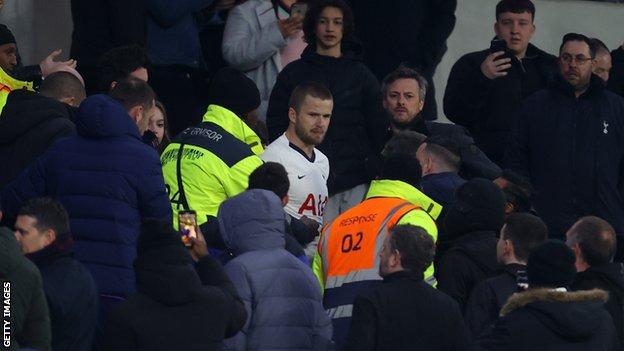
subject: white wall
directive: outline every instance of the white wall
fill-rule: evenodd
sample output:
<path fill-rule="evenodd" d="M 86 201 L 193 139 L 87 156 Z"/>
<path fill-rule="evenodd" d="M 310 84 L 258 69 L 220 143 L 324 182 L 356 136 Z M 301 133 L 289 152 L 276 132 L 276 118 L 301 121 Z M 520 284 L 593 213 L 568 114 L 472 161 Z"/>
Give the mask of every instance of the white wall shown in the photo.
<path fill-rule="evenodd" d="M 563 35 L 569 32 L 575 32 L 602 39 L 611 50 L 624 43 L 624 4 L 616 4 L 566 0 L 533 0 L 536 6 L 536 16 L 535 20 L 536 30 L 532 43 L 556 56 Z M 439 116 L 443 116 L 442 105 L 444 91 L 451 67 L 461 56 L 469 52 L 487 49 L 494 34 L 493 27 L 495 20 L 495 6 L 499 0 L 458 0 L 458 6 L 456 14 L 457 20 L 456 26 L 447 43 L 448 50 L 437 70 L 434 80 L 436 88 Z"/>
<path fill-rule="evenodd" d="M 11 29 L 16 39 L 22 59 L 25 65 L 38 63 L 52 51 L 59 48 L 64 50 L 61 58 L 68 58 L 71 41 L 71 33 L 73 26 L 71 19 L 70 0 L 4 0 L 5 5 L 0 11 L 0 23 L 5 24 Z"/>

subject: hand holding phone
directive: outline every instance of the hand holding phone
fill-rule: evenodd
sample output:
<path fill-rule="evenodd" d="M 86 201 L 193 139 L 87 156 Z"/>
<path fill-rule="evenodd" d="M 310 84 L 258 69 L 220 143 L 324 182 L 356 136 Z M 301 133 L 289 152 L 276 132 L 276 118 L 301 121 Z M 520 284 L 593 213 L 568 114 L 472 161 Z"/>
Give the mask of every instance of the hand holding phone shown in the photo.
<path fill-rule="evenodd" d="M 497 78 L 507 76 L 507 70 L 511 68 L 511 56 L 508 51 L 507 45 L 505 41 L 501 39 L 493 39 L 490 48 L 490 53 L 482 63 L 480 68 L 482 72 L 487 78 L 492 80 Z"/>
<path fill-rule="evenodd" d="M 196 212 L 193 210 L 184 210 L 178 212 L 178 218 L 179 230 L 181 234 L 181 239 L 185 246 L 190 247 L 192 246 L 192 242 L 191 238 L 197 238 L 198 226 L 197 228 Z"/>

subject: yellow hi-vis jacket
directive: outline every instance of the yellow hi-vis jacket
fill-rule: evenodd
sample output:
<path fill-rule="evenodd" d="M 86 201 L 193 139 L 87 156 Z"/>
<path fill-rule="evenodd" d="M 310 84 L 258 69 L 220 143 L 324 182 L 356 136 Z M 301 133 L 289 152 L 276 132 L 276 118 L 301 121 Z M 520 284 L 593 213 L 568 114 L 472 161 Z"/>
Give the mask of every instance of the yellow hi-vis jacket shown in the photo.
<path fill-rule="evenodd" d="M 180 210 L 188 209 L 196 211 L 198 225 L 207 222 L 207 216 L 216 216 L 220 205 L 223 201 L 244 191 L 247 187 L 249 174 L 264 162 L 257 156 L 264 151 L 260 139 L 236 114 L 218 105 L 210 105 L 200 125 L 188 128 L 178 136 L 164 151 L 161 157 L 163 168 L 163 174 L 173 211 L 174 225 L 177 229 L 177 215 Z"/>
<path fill-rule="evenodd" d="M 0 67 L 0 114 L 6 104 L 9 93 L 14 90 L 25 89 L 32 91 L 34 91 L 33 82 L 20 81 L 12 77 L 8 74 Z"/>
<path fill-rule="evenodd" d="M 410 224 L 421 227 L 427 231 L 436 242 L 438 232 L 435 220 L 440 215 L 442 207 L 419 190 L 407 183 L 395 180 L 377 180 L 372 182 L 366 197 L 363 203 L 343 213 L 332 222 L 325 225 L 322 232 L 313 264 L 313 270 L 319 281 L 322 289 L 337 288 L 342 285 L 362 279 L 369 280 L 381 280 L 378 274 L 379 256 L 382 242 L 393 224 Z M 433 263 L 424 272 L 425 281 L 434 286 L 436 285 Z M 377 201 L 372 207 L 367 205 L 370 201 Z M 326 285 L 328 281 L 340 283 Z"/>

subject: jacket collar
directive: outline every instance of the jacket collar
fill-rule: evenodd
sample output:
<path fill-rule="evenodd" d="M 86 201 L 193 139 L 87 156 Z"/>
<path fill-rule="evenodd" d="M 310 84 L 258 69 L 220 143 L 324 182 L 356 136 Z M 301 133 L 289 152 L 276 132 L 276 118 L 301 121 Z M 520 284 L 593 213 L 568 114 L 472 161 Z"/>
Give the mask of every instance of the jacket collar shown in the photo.
<path fill-rule="evenodd" d="M 207 111 L 203 117 L 202 122 L 207 122 L 217 124 L 233 136 L 249 145 L 252 151 L 256 155 L 260 155 L 264 150 L 260 139 L 257 135 L 244 121 L 231 111 L 218 105 L 212 104 L 208 106 Z"/>
<path fill-rule="evenodd" d="M 574 89 L 559 73 L 550 81 L 548 85 L 551 90 L 554 90 L 566 96 L 575 98 L 575 93 Z M 590 80 L 589 86 L 586 92 L 579 96 L 579 99 L 592 98 L 600 95 L 604 92 L 605 88 L 605 84 L 603 80 L 599 77 L 593 74 L 592 73 Z"/>
<path fill-rule="evenodd" d="M 40 268 L 50 265 L 59 259 L 66 257 L 71 257 L 73 254 L 73 241 L 70 236 L 68 239 L 62 241 L 57 239 L 52 243 L 43 249 L 33 253 L 26 254 L 27 259 L 28 258 Z"/>
<path fill-rule="evenodd" d="M 402 270 L 404 271 L 400 271 L 389 274 L 383 277 L 384 284 L 385 283 L 389 283 L 394 281 L 403 280 L 423 281 L 424 277 L 424 273 L 417 273 L 412 271 L 406 270 Z"/>
<path fill-rule="evenodd" d="M 552 289 L 531 289 L 524 292 L 517 293 L 512 295 L 500 311 L 500 316 L 502 317 L 529 304 L 537 302 L 552 302 L 563 303 L 580 302 L 594 300 L 601 300 L 605 303 L 608 299 L 608 295 L 604 290 L 596 289 L 585 291 L 571 292 L 559 291 Z"/>
<path fill-rule="evenodd" d="M 401 181 L 383 179 L 372 181 L 368 192 L 365 199 L 376 197 L 388 197 L 404 199 L 415 205 L 419 206 L 431 216 L 435 221 L 439 216 L 443 207 L 416 188 L 411 185 Z"/>

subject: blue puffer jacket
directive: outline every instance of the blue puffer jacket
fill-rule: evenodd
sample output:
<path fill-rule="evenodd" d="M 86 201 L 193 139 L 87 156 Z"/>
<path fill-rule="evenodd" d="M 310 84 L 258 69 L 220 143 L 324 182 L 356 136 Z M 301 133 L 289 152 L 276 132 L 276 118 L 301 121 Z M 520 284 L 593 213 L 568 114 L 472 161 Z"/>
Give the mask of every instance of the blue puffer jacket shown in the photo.
<path fill-rule="evenodd" d="M 226 340 L 225 349 L 241 350 L 327 350 L 330 345 L 332 332 L 331 322 L 322 305 L 322 299 L 318 282 L 308 267 L 284 249 L 285 216 L 280 199 L 274 193 L 264 190 L 257 189 L 247 191 L 222 203 L 218 216 L 225 243 L 235 256 L 225 267 L 226 272 L 234 284 L 245 305 L 248 317 L 244 329 L 233 338 Z"/>
<path fill-rule="evenodd" d="M 76 122 L 78 135 L 60 140 L 0 192 L 2 207 L 9 217 L 14 217 L 20 206 L 30 198 L 48 196 L 58 199 L 68 211 L 75 242 L 75 258 L 82 262 L 93 275 L 100 294 L 124 297 L 135 291 L 133 264 L 136 254 L 136 245 L 142 219 L 151 217 L 171 219 L 171 207 L 168 200 L 162 175 L 160 160 L 155 150 L 141 141 L 137 127 L 120 104 L 105 95 L 94 95 L 85 100 L 81 105 Z"/>

